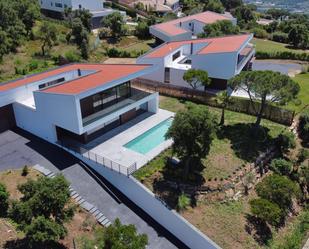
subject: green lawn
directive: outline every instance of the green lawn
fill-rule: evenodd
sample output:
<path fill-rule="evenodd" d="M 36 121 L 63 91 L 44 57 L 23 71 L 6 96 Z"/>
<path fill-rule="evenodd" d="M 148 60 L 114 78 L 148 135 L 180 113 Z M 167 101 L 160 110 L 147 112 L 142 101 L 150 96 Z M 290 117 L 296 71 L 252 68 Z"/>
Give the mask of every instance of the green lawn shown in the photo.
<path fill-rule="evenodd" d="M 283 52 L 288 51 L 298 53 L 308 52 L 309 51 L 299 49 L 295 49 L 289 48 L 287 44 L 280 43 L 268 40 L 266 40 L 254 38 L 252 42 L 252 43 L 256 45 L 256 51 L 259 52 Z"/>
<path fill-rule="evenodd" d="M 294 80 L 299 83 L 300 87 L 300 92 L 298 98 L 301 102 L 300 104 L 291 103 L 287 106 L 288 108 L 296 111 L 296 113 L 298 113 L 304 109 L 302 108 L 308 107 L 309 105 L 309 73 L 305 73 L 307 74 L 299 74 L 295 76 Z"/>
<path fill-rule="evenodd" d="M 253 162 L 258 154 L 262 151 L 264 151 L 269 144 L 272 143 L 274 138 L 285 129 L 285 126 L 266 120 L 261 121 L 264 128 L 264 132 L 259 140 L 252 140 L 250 136 L 250 124 L 255 121 L 256 117 L 240 113 L 230 111 L 226 111 L 226 120 L 224 128 L 219 132 L 213 142 L 208 156 L 203 161 L 204 168 L 201 174 L 205 180 L 226 178 L 232 175 L 234 171 L 241 167 L 248 162 Z M 171 155 L 170 149 L 168 151 L 159 156 L 134 174 L 138 179 L 143 180 L 148 187 L 152 189 L 152 175 L 157 172 L 165 170 L 166 161 L 166 157 Z M 175 98 L 160 96 L 160 108 L 175 112 L 176 112 L 185 108 L 187 101 L 183 101 Z M 221 113 L 221 109 L 204 106 L 212 112 L 219 117 Z M 177 173 L 175 170 L 175 175 L 170 176 L 177 178 Z"/>

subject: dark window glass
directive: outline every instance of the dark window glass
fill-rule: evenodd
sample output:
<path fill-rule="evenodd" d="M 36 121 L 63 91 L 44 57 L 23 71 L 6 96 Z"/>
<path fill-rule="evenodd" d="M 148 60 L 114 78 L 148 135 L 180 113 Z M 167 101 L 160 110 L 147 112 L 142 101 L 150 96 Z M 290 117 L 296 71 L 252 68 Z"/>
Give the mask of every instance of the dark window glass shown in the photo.
<path fill-rule="evenodd" d="M 172 59 L 173 61 L 180 57 L 180 51 L 176 52 L 174 55 L 173 53 Z"/>

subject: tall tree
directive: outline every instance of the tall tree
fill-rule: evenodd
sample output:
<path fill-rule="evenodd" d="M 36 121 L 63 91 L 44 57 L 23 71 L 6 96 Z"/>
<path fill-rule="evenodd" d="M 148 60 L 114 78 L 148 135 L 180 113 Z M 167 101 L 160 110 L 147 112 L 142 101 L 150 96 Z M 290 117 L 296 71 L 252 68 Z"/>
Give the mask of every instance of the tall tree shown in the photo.
<path fill-rule="evenodd" d="M 205 5 L 204 10 L 212 11 L 215 12 L 220 13 L 224 13 L 224 9 L 225 10 L 223 5 L 222 4 L 220 0 L 208 0 L 206 4 Z"/>
<path fill-rule="evenodd" d="M 189 69 L 184 73 L 183 78 L 193 89 L 196 89 L 201 86 L 206 86 L 210 84 L 211 82 L 212 81 L 208 78 L 208 74 L 206 71 L 197 69 Z"/>
<path fill-rule="evenodd" d="M 109 29 L 113 37 L 117 39 L 118 38 L 126 33 L 126 30 L 124 18 L 119 12 L 115 12 L 103 18 L 101 22 L 102 26 L 102 27 L 107 28 Z"/>
<path fill-rule="evenodd" d="M 228 11 L 229 11 L 243 5 L 243 1 L 241 0 L 221 0 L 221 1 L 223 5 L 226 9 Z"/>
<path fill-rule="evenodd" d="M 174 142 L 172 147 L 174 152 L 179 156 L 184 163 L 185 171 L 184 175 L 187 176 L 191 166 L 195 166 L 190 164 L 193 159 L 200 159 L 205 157 L 209 152 L 212 141 L 214 137 L 217 122 L 216 119 L 209 111 L 206 107 L 197 105 L 189 105 L 187 109 L 183 111 L 177 112 L 172 124 L 168 131 L 166 135 L 167 138 L 172 138 Z"/>
<path fill-rule="evenodd" d="M 227 90 L 221 92 L 217 95 L 216 100 L 218 102 L 222 109 L 220 122 L 219 125 L 224 125 L 225 119 L 225 109 L 226 109 L 228 105 L 232 103 L 231 95 L 229 94 Z"/>
<path fill-rule="evenodd" d="M 4 216 L 8 213 L 7 212 L 9 205 L 9 194 L 5 186 L 6 185 L 4 185 L 0 183 L 0 217 L 3 216 Z"/>
<path fill-rule="evenodd" d="M 305 49 L 309 47 L 309 34 L 308 27 L 302 24 L 294 24 L 296 25 L 292 25 L 292 27 L 290 31 L 289 32 L 288 37 L 290 42 L 294 47 L 299 48 Z"/>
<path fill-rule="evenodd" d="M 46 22 L 43 22 L 39 29 L 39 38 L 42 42 L 41 48 L 42 52 L 42 55 L 45 56 L 46 54 L 47 49 L 51 49 L 57 39 L 57 30 L 55 26 L 55 25 L 45 21 Z"/>
<path fill-rule="evenodd" d="M 204 26 L 204 33 L 200 34 L 199 37 L 216 37 L 225 35 L 238 34 L 240 31 L 239 27 L 237 25 L 233 25 L 233 24 L 231 21 L 227 20 L 221 20 L 214 23 L 210 24 Z"/>
<path fill-rule="evenodd" d="M 257 117 L 255 125 L 257 129 L 260 125 L 267 103 L 285 104 L 294 99 L 295 99 L 300 89 L 299 85 L 286 75 L 281 74 L 277 72 L 269 71 L 243 71 L 238 75 L 234 77 L 229 81 L 229 85 L 232 89 L 237 90 L 242 90 L 247 93 L 251 103 L 252 107 L 255 112 Z M 260 103 L 259 107 L 254 103 L 257 101 Z"/>

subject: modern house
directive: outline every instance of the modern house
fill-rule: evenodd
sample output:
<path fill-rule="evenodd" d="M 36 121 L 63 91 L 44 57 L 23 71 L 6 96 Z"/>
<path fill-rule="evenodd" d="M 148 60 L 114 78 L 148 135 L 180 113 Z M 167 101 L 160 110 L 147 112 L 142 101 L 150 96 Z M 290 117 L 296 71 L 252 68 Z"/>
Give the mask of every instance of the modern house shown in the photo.
<path fill-rule="evenodd" d="M 181 18 L 180 18 L 151 26 L 149 30 L 152 35 L 156 38 L 158 42 L 166 42 L 186 40 L 192 39 L 202 32 L 205 25 L 214 23 L 220 20 L 230 20 L 235 26 L 237 22 L 236 18 L 232 17 L 230 13 L 220 14 L 209 11 Z"/>
<path fill-rule="evenodd" d="M 199 69 L 207 71 L 209 76 L 212 80 L 212 84 L 208 88 L 221 89 L 225 89 L 227 84 L 227 80 L 238 74 L 245 69 L 249 69 L 252 60 L 255 54 L 254 46 L 249 42 L 253 39 L 253 34 L 243 34 L 223 37 L 187 40 L 181 41 L 167 42 L 155 48 L 146 54 L 137 59 L 137 64 L 152 64 L 157 66 L 156 71 L 143 76 L 142 78 L 154 81 L 186 87 L 190 87 L 188 83 L 183 80 L 183 76 L 186 71 L 190 69 Z M 205 89 L 201 85 L 199 89 Z"/>
<path fill-rule="evenodd" d="M 56 18 L 62 18 L 64 12 L 66 8 L 69 8 L 73 10 L 84 9 L 89 10 L 92 15 L 92 26 L 93 28 L 97 28 L 100 26 L 100 22 L 103 17 L 113 13 L 115 10 L 109 8 L 105 8 L 104 5 L 105 0 L 39 0 L 40 5 L 42 13 L 43 13 L 48 16 L 50 16 Z M 125 15 L 125 12 L 121 11 L 122 14 Z"/>
<path fill-rule="evenodd" d="M 134 7 L 136 4 L 141 3 L 143 4 L 145 10 L 151 10 L 158 13 L 163 14 L 175 12 L 179 10 L 180 9 L 180 5 L 179 0 L 141 0 L 131 1 L 129 0 L 130 4 L 130 6 Z M 128 1 L 126 0 L 124 0 L 121 2 L 128 3 Z"/>
<path fill-rule="evenodd" d="M 127 122 L 133 118 L 146 111 L 154 113 L 158 112 L 158 94 L 152 94 L 138 90 L 132 87 L 130 81 L 152 71 L 153 67 L 146 65 L 115 65 L 73 64 L 5 83 L 0 86 L 0 111 L 2 128 L 16 125 L 21 128 L 42 138 L 50 142 L 55 143 L 63 138 L 68 137 L 83 143 L 87 143 L 96 137 L 96 134 L 100 134 Z"/>

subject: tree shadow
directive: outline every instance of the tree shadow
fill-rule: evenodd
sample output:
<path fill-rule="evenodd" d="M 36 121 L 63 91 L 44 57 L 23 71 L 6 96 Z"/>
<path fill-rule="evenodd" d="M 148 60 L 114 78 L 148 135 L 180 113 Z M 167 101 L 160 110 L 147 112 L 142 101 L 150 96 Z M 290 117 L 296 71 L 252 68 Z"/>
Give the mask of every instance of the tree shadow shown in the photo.
<path fill-rule="evenodd" d="M 189 173 L 186 176 L 183 163 L 181 162 L 176 165 L 171 162 L 167 156 L 165 159 L 165 167 L 161 170 L 162 177 L 155 179 L 153 183 L 153 188 L 155 193 L 159 193 L 160 197 L 170 208 L 175 209 L 177 208 L 178 200 L 179 196 L 183 193 L 184 186 L 186 186 L 184 193 L 190 197 L 191 201 L 191 206 L 195 206 L 197 201 L 196 198 L 196 194 L 197 188 L 205 183 L 205 180 L 202 174 L 205 167 L 200 160 L 196 159 L 192 159 Z"/>
<path fill-rule="evenodd" d="M 233 151 L 234 151 L 237 157 L 248 162 L 255 162 L 255 160 L 259 155 L 259 154 L 263 152 L 272 145 L 275 141 L 269 134 L 269 129 L 265 127 L 260 127 L 258 131 L 254 129 L 254 124 L 250 124 L 238 123 L 238 124 L 223 126 L 217 133 L 217 137 L 220 139 L 227 139 L 231 141 Z"/>
<path fill-rule="evenodd" d="M 245 228 L 246 232 L 252 236 L 259 245 L 267 245 L 268 242 L 271 238 L 272 240 L 272 232 L 268 225 L 263 221 L 256 217 L 249 214 L 246 214 L 245 218 L 247 223 L 246 222 Z"/>
<path fill-rule="evenodd" d="M 39 244 L 35 245 L 32 247 L 30 247 L 29 242 L 26 238 L 22 239 L 12 240 L 6 242 L 3 246 L 4 249 L 52 249 L 66 249 L 66 248 L 63 244 L 56 242 L 51 242 L 43 244 Z"/>

